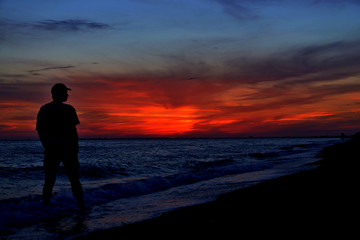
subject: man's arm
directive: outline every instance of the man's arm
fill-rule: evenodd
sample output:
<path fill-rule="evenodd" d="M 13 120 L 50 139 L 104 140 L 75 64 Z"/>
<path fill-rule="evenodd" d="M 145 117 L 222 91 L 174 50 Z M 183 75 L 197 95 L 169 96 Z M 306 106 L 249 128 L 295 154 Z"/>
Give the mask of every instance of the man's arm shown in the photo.
<path fill-rule="evenodd" d="M 45 150 L 46 150 L 48 146 L 47 141 L 46 133 L 43 129 L 43 124 L 44 126 L 43 119 L 42 115 L 43 115 L 42 111 L 43 111 L 41 107 L 37 115 L 36 129 L 38 133 L 39 138 Z"/>

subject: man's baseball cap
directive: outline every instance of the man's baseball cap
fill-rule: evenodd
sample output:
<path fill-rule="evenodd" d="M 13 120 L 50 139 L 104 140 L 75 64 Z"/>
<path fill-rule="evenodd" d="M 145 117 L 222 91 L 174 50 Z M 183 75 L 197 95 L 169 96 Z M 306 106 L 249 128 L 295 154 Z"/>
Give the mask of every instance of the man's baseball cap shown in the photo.
<path fill-rule="evenodd" d="M 67 87 L 66 86 L 65 84 L 61 83 L 56 83 L 51 89 L 51 91 L 52 95 L 56 95 L 61 94 L 65 92 L 65 94 L 68 90 L 71 91 L 71 89 Z"/>

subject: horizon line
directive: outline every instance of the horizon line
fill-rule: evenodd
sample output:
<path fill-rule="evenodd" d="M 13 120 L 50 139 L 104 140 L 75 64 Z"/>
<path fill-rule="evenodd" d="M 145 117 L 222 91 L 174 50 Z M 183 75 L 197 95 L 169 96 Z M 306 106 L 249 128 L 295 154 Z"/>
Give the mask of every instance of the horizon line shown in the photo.
<path fill-rule="evenodd" d="M 343 135 L 339 134 L 341 135 L 326 135 L 304 136 L 252 136 L 224 137 L 205 137 L 207 136 L 199 137 L 168 137 L 164 136 L 160 137 L 145 137 L 147 136 L 139 137 L 87 137 L 79 138 L 79 140 L 134 140 L 138 139 L 141 140 L 162 139 L 169 139 L 167 140 L 176 139 L 230 139 L 247 139 L 268 138 L 351 138 L 356 134 L 348 135 Z M 0 141 L 40 141 L 39 138 L 33 137 L 16 137 L 12 138 L 0 138 Z"/>

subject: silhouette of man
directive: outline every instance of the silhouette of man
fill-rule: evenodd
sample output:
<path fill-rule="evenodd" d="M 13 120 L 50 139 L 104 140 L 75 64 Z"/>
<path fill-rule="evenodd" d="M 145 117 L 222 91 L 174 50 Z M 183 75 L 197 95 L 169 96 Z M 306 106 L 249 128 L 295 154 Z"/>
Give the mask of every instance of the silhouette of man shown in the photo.
<path fill-rule="evenodd" d="M 45 174 L 45 181 L 43 189 L 43 203 L 46 205 L 50 204 L 53 189 L 56 179 L 56 174 L 61 162 L 62 162 L 66 170 L 69 179 L 71 183 L 72 191 L 80 209 L 84 209 L 83 191 L 82 186 L 79 180 L 78 170 L 79 166 L 78 159 L 78 136 L 76 127 L 80 122 L 74 108 L 70 105 L 62 103 L 67 101 L 68 97 L 68 91 L 72 90 L 61 83 L 58 83 L 53 86 L 51 90 L 53 101 L 41 107 L 38 113 L 36 128 L 41 142 L 45 150 L 44 162 Z"/>

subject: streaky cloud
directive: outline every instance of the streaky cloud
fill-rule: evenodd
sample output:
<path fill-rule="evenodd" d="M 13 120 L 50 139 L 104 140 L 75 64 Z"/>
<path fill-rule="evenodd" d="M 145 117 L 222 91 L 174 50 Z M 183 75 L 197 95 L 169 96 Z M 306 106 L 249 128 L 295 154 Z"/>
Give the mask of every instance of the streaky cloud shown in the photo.
<path fill-rule="evenodd" d="M 8 19 L 1 19 L 0 26 L 0 30 L 3 32 L 15 32 L 23 30 L 34 30 L 32 29 L 47 31 L 73 32 L 83 31 L 90 30 L 104 30 L 109 29 L 112 27 L 106 23 L 87 21 L 89 20 L 78 19 L 56 20 L 51 19 L 34 22 L 21 22 Z M 5 37 L 0 36 L 0 40 Z"/>
<path fill-rule="evenodd" d="M 255 83 L 267 81 L 279 81 L 289 79 L 293 82 L 310 82 L 336 80 L 342 79 L 348 77 L 360 75 L 360 40 L 352 41 L 339 41 L 322 44 L 305 46 L 300 48 L 292 49 L 277 53 L 267 57 L 254 59 L 241 57 L 228 60 L 224 63 L 229 69 L 229 74 L 231 78 L 239 78 L 246 79 L 246 83 Z"/>
<path fill-rule="evenodd" d="M 97 22 L 92 22 L 85 20 L 73 19 L 70 19 L 66 20 L 60 20 L 62 21 L 54 20 L 50 20 L 40 21 L 32 25 L 33 27 L 34 28 L 42 30 L 53 31 L 78 31 L 90 29 L 91 29 L 99 30 L 111 28 L 108 24 Z"/>
<path fill-rule="evenodd" d="M 33 73 L 52 70 L 63 69 L 67 69 L 74 68 L 76 67 L 71 65 L 67 65 L 65 66 L 60 66 L 48 67 L 34 70 L 30 70 L 27 72 L 32 73 Z"/>

